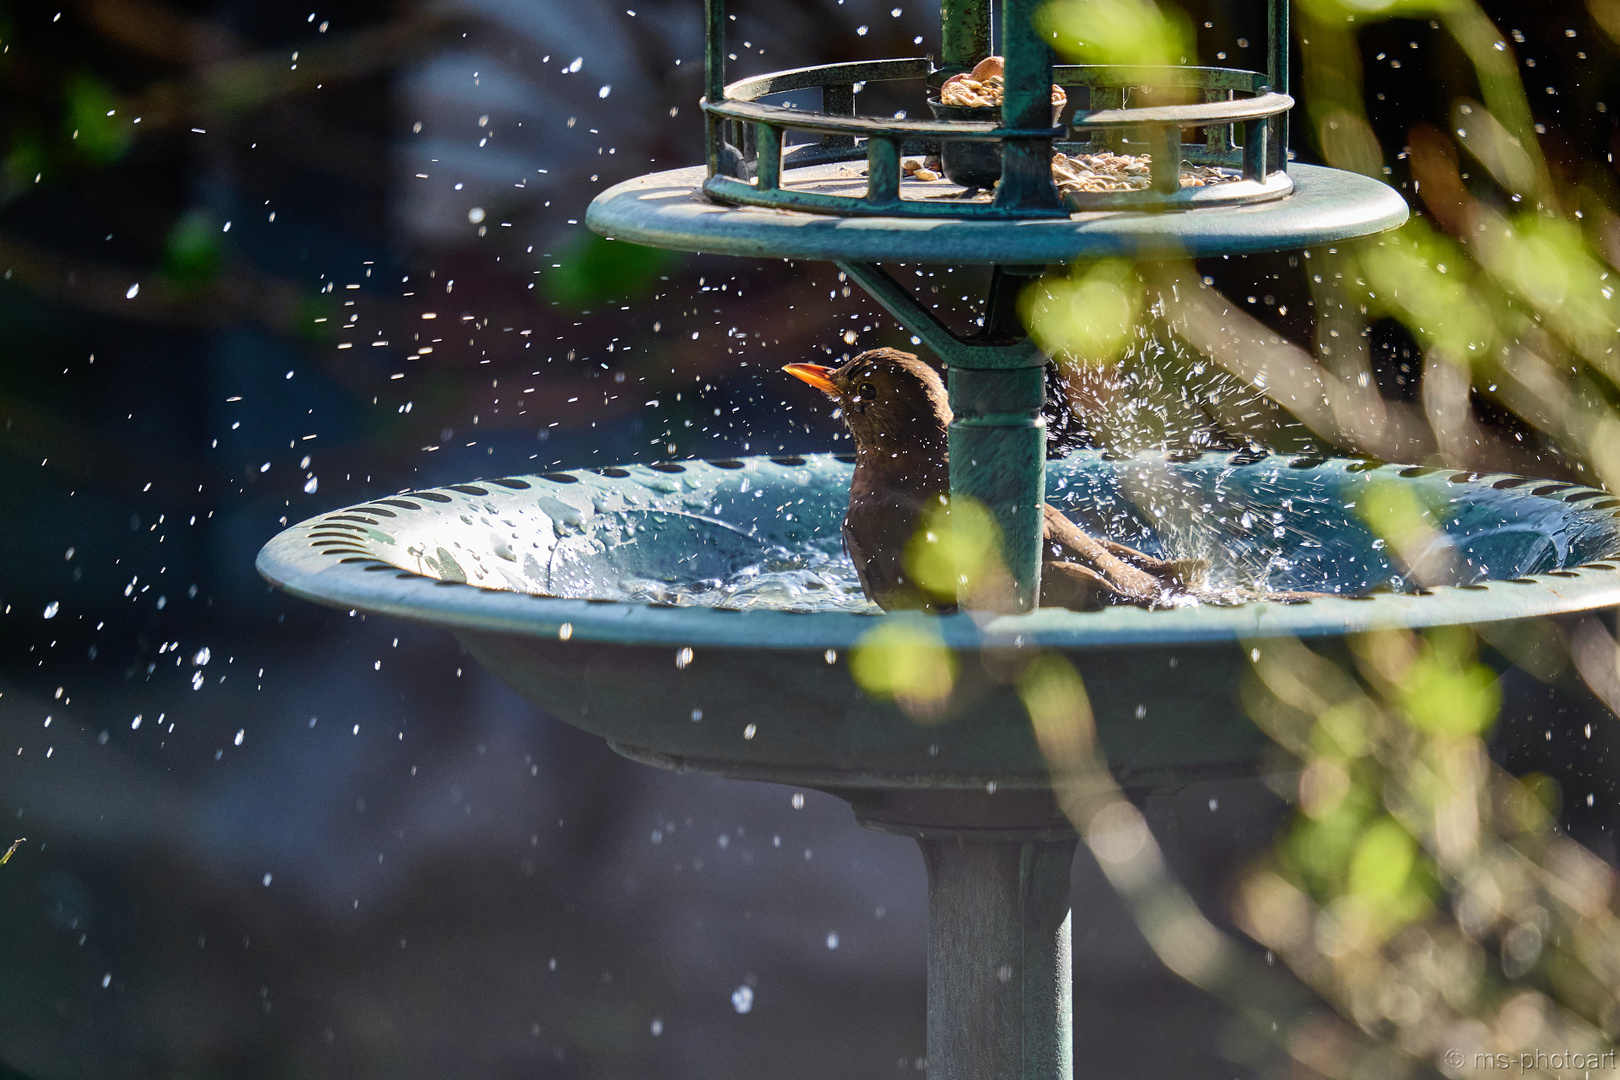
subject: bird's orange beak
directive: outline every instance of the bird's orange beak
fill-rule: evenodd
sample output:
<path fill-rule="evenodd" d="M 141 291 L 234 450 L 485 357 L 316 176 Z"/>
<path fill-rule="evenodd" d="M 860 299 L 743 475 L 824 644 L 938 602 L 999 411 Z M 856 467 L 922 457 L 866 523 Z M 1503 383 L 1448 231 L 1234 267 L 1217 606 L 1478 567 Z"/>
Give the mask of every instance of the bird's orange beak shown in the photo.
<path fill-rule="evenodd" d="M 833 369 L 818 365 L 802 363 L 786 364 L 783 370 L 806 383 L 821 390 L 833 398 L 841 397 L 841 390 L 829 379 Z"/>

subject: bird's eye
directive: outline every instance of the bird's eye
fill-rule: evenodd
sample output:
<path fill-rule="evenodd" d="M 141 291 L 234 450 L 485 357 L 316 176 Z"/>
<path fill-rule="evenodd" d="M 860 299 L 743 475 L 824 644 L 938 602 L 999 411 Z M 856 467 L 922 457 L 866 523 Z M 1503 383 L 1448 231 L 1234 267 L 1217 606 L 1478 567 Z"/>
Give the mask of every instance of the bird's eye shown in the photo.
<path fill-rule="evenodd" d="M 858 396 L 864 400 L 870 400 L 875 398 L 876 393 L 875 386 L 869 382 L 863 382 L 858 385 L 857 390 Z"/>

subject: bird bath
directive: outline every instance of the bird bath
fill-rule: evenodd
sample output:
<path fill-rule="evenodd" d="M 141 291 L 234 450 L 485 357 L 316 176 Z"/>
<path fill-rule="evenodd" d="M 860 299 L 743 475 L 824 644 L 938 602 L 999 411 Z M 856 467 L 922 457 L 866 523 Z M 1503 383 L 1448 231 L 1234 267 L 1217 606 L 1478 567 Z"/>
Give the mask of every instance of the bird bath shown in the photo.
<path fill-rule="evenodd" d="M 1025 647 L 1062 651 L 1087 682 L 1101 746 L 1123 787 L 1146 791 L 1213 776 L 1254 775 L 1270 745 L 1236 705 L 1236 684 L 1251 651 L 1273 636 L 1325 637 L 1377 627 L 1475 624 L 1620 603 L 1620 500 L 1592 488 L 1512 477 L 1239 452 L 1109 459 L 1088 452 L 1048 464 L 1047 497 L 1081 524 L 1153 552 L 1209 557 L 1215 580 L 1339 594 L 1299 603 L 1248 601 L 1151 611 L 1126 606 L 1085 613 L 1050 608 L 1019 615 L 947 615 L 930 621 L 963 662 L 952 713 L 927 726 L 861 691 L 850 674 L 847 652 L 884 617 L 861 598 L 838 538 L 852 464 L 830 455 L 636 465 L 508 478 L 409 492 L 325 514 L 287 529 L 262 549 L 257 567 L 273 584 L 312 601 L 443 626 L 511 686 L 559 718 L 601 736 L 623 755 L 661 767 L 820 788 L 848 800 L 863 825 L 918 838 L 930 873 L 929 1058 L 932 1077 L 1071 1076 L 1068 871 L 1077 838 L 1050 796 L 1048 769 L 1017 696 L 975 659 Z M 1370 484 L 1401 484 L 1432 510 L 1436 532 L 1425 560 L 1427 587 L 1410 586 L 1353 508 Z"/>
<path fill-rule="evenodd" d="M 318 602 L 444 626 L 523 695 L 637 760 L 672 769 L 815 787 L 847 799 L 863 825 L 916 837 L 929 872 L 928 1065 L 930 1080 L 1072 1080 L 1068 880 L 1077 835 L 1059 810 L 1025 708 L 1002 677 L 1009 651 L 1061 651 L 1085 680 L 1102 749 L 1122 786 L 1141 791 L 1261 770 L 1270 744 L 1236 706 L 1236 682 L 1266 638 L 1335 636 L 1371 628 L 1486 623 L 1620 603 L 1620 499 L 1575 485 L 1341 461 L 1243 453 L 1045 460 L 1044 367 L 1016 312 L 1021 284 L 1049 267 L 1097 258 L 1178 259 L 1313 247 L 1379 232 L 1406 220 L 1405 201 L 1376 179 L 1288 161 L 1289 12 L 1286 0 L 1266 3 L 1267 72 L 1192 66 L 1055 65 L 1050 39 L 1033 24 L 1038 0 L 999 0 L 997 27 L 1006 67 L 1000 123 L 857 116 L 856 94 L 870 82 L 912 83 L 917 116 L 947 79 L 984 61 L 991 50 L 991 0 L 941 0 L 940 63 L 925 57 L 859 61 L 757 75 L 728 84 L 725 2 L 705 0 L 706 165 L 625 180 L 593 199 L 585 222 L 615 240 L 742 257 L 833 260 L 947 367 L 951 492 L 980 501 L 996 519 L 1013 588 L 1002 612 L 961 613 L 929 619 L 961 669 L 946 714 L 925 725 L 855 684 L 848 652 L 885 617 L 864 601 L 838 539 L 853 464 L 836 456 L 678 462 L 516 477 L 403 494 L 320 516 L 281 533 L 259 555 L 260 572 L 285 590 Z M 1032 610 L 1039 586 L 1043 496 L 1088 530 L 1158 555 L 1207 558 L 1228 602 L 1164 609 Z M 969 336 L 952 333 L 880 263 L 987 264 L 994 268 L 982 318 Z M 1428 509 L 1434 532 L 1417 558 L 1418 589 L 1399 572 L 1355 509 L 1372 483 L 1400 485 Z M 1151 159 L 1149 189 L 1064 199 L 1052 182 L 1053 151 L 1135 153 Z M 989 197 L 902 175 L 902 154 L 932 153 L 956 139 L 1001 153 L 1001 183 Z M 1181 161 L 1230 174 L 1214 188 L 1181 188 Z M 1334 594 L 1287 604 L 1252 599 L 1263 588 Z M 820 110 L 768 102 L 786 92 L 820 92 Z M 1052 84 L 1072 90 L 1067 124 L 1053 124 Z M 788 146 L 790 131 L 818 140 Z"/>

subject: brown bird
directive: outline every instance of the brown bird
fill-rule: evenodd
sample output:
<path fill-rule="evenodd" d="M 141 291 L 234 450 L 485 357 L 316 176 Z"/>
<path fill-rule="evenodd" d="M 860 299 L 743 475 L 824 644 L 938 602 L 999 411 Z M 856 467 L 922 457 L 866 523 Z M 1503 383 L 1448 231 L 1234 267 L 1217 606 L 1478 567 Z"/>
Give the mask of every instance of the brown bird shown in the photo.
<path fill-rule="evenodd" d="M 810 364 L 789 364 L 783 369 L 837 401 L 856 445 L 856 463 L 843 530 L 844 543 L 868 597 L 886 610 L 908 608 L 949 609 L 907 574 L 903 557 L 925 514 L 945 502 L 949 491 L 947 428 L 953 418 L 943 380 L 934 369 L 912 354 L 885 348 L 864 352 L 836 369 Z M 1050 504 L 1046 504 L 1040 605 L 1089 610 L 1109 604 L 1157 605 L 1188 586 L 1203 568 L 1201 563 L 1158 560 L 1127 546 L 1089 536 Z"/>

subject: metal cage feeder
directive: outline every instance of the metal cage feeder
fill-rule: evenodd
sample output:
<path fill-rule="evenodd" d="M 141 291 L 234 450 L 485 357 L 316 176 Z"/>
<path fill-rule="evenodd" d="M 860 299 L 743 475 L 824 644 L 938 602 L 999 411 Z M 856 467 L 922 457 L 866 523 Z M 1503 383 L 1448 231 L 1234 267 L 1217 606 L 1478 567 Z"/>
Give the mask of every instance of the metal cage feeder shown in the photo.
<path fill-rule="evenodd" d="M 708 175 L 702 191 L 716 203 L 842 215 L 883 215 L 999 221 L 1064 216 L 1076 211 L 1208 208 L 1282 198 L 1292 190 L 1287 162 L 1288 10 L 1285 0 L 1268 0 L 1268 72 L 1202 66 L 1146 67 L 1054 65 L 1051 51 L 1030 22 L 1036 5 L 1026 0 L 1004 0 L 1002 22 L 1006 55 L 1005 100 L 997 120 L 907 120 L 856 116 L 856 88 L 869 82 L 918 81 L 935 93 L 949 76 L 968 71 L 991 53 L 991 9 L 988 0 L 945 0 L 942 13 L 944 54 L 940 65 L 925 57 L 828 64 L 760 75 L 725 84 L 725 0 L 705 0 L 708 25 L 705 59 Z M 1058 194 L 1048 167 L 1054 150 L 1070 153 L 1145 151 L 1150 157 L 1151 186 L 1145 191 Z M 983 142 L 999 151 L 1001 181 L 991 199 L 974 199 L 974 189 L 909 180 L 902 175 L 901 154 L 937 152 L 941 143 Z M 1209 187 L 1184 187 L 1179 170 L 1183 161 L 1231 170 L 1238 180 Z M 1049 116 L 1051 85 L 1085 91 L 1086 101 L 1063 126 Z M 763 97 L 807 89 L 820 89 L 823 108 L 813 111 L 763 103 Z M 1146 90 L 1171 90 L 1200 99 L 1192 103 L 1126 108 L 1129 99 Z M 784 149 L 789 131 L 816 134 L 820 140 Z M 847 169 L 814 167 L 864 162 L 864 183 Z M 1203 132 L 1202 141 L 1182 142 L 1188 129 Z"/>
<path fill-rule="evenodd" d="M 587 225 L 615 239 L 706 253 L 833 261 L 944 362 L 954 419 L 950 429 L 951 490 L 988 506 L 1001 528 L 1004 560 L 1017 583 L 1014 610 L 1030 611 L 1038 594 L 1046 357 L 1030 342 L 1015 310 L 1019 289 L 1050 266 L 1109 256 L 1161 259 L 1279 250 L 1333 242 L 1399 225 L 1409 212 L 1399 195 L 1372 178 L 1287 161 L 1288 10 L 1286 0 L 1268 0 L 1268 73 L 1205 67 L 1133 68 L 1053 65 L 1053 51 L 1034 24 L 1039 0 L 1000 0 L 997 25 L 1006 64 L 1000 121 L 880 119 L 855 115 L 856 84 L 872 80 L 911 80 L 926 90 L 988 57 L 992 44 L 991 0 L 942 0 L 942 63 L 919 58 L 822 65 L 725 82 L 727 22 L 724 0 L 706 0 L 706 165 L 639 177 L 602 192 L 587 210 Z M 954 333 L 885 270 L 880 263 L 989 264 L 994 268 L 979 330 L 967 336 Z M 1095 146 L 1149 150 L 1152 183 L 1146 190 L 1063 199 L 1052 180 L 1052 151 Z M 988 201 L 903 177 L 901 155 L 962 141 L 1000 146 L 1000 180 Z M 1242 179 L 1207 187 L 1182 187 L 1182 158 L 1234 168 Z M 1156 85 L 1205 98 L 1188 104 L 1126 107 L 1133 90 Z M 1065 127 L 1052 124 L 1053 81 L 1086 91 Z M 819 111 L 764 103 L 769 95 L 820 87 Z M 787 131 L 819 134 L 819 141 L 785 150 Z M 1202 130 L 1202 143 L 1182 143 L 1183 130 Z"/>

